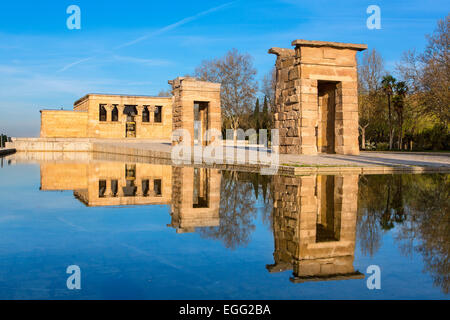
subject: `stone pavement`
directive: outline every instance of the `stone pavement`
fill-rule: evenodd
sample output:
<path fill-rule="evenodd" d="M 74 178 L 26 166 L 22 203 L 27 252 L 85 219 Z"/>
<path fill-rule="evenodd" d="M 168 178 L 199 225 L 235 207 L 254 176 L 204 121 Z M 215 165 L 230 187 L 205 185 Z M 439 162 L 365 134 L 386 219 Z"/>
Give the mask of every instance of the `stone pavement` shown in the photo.
<path fill-rule="evenodd" d="M 282 173 L 291 173 L 298 174 L 316 172 L 349 172 L 372 173 L 410 172 L 414 173 L 443 171 L 444 172 L 450 172 L 450 153 L 404 152 L 361 152 L 359 156 L 349 155 L 325 154 L 315 155 L 303 155 L 279 154 L 278 167 Z M 102 140 L 94 144 L 93 152 L 101 152 L 110 153 L 167 159 L 171 159 L 171 154 L 172 148 L 169 142 L 143 141 L 108 141 Z M 260 155 L 255 147 L 250 147 L 246 148 L 240 147 L 235 148 L 228 146 L 222 151 L 229 154 L 238 149 L 245 150 L 245 155 L 246 161 L 242 163 L 242 157 L 239 158 L 241 162 L 237 164 L 237 158 L 235 154 L 234 161 L 238 166 L 245 167 L 257 167 L 273 165 L 274 158 L 270 158 L 270 153 L 265 161 L 260 161 Z M 227 162 L 230 163 L 233 157 L 227 156 Z M 256 161 L 249 161 L 249 159 L 259 159 Z"/>
<path fill-rule="evenodd" d="M 416 173 L 431 172 L 450 172 L 450 153 L 404 152 L 363 152 L 359 155 L 343 155 L 331 154 L 309 155 L 279 154 L 277 160 L 277 155 L 260 151 L 254 146 L 224 146 L 222 152 L 226 156 L 222 162 L 218 161 L 214 156 L 203 158 L 203 161 L 195 163 L 190 160 L 180 164 L 185 165 L 201 165 L 212 166 L 220 169 L 243 170 L 259 170 L 264 167 L 276 168 L 277 173 L 296 174 L 321 173 L 333 173 L 348 172 L 370 174 L 404 172 Z M 62 139 L 20 138 L 9 147 L 15 147 L 19 153 L 48 151 L 68 153 L 75 152 L 89 152 L 110 158 L 125 157 L 141 162 L 148 162 L 150 158 L 172 163 L 172 147 L 170 141 L 162 141 L 135 139 Z"/>

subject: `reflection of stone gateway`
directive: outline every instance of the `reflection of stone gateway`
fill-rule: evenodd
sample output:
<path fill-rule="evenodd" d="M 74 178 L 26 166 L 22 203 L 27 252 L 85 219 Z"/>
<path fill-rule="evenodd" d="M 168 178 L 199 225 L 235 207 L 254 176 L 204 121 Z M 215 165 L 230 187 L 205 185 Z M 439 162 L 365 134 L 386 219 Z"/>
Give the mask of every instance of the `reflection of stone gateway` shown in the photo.
<path fill-rule="evenodd" d="M 172 222 L 170 226 L 176 228 L 178 233 L 193 232 L 195 227 L 218 226 L 220 222 L 219 215 L 221 176 L 221 172 L 218 170 L 202 168 L 182 167 L 173 167 L 172 172 L 172 185 L 173 189 L 172 204 Z"/>
<path fill-rule="evenodd" d="M 74 196 L 88 206 L 148 205 L 171 205 L 172 222 L 169 226 L 176 228 L 178 232 L 194 232 L 196 227 L 219 226 L 220 187 L 221 171 L 212 169 L 187 167 L 185 168 L 154 164 L 140 163 L 103 162 L 99 163 L 43 163 L 41 165 L 41 190 L 74 190 Z"/>
<path fill-rule="evenodd" d="M 353 265 L 355 245 L 358 183 L 358 175 L 342 175 L 340 176 L 312 176 L 294 177 L 274 176 L 273 181 L 274 194 L 273 227 L 275 246 L 274 258 L 275 263 L 267 266 L 268 272 L 275 272 L 293 269 L 293 276 L 290 280 L 296 283 L 301 282 L 361 278 L 365 276 L 354 269 Z"/>

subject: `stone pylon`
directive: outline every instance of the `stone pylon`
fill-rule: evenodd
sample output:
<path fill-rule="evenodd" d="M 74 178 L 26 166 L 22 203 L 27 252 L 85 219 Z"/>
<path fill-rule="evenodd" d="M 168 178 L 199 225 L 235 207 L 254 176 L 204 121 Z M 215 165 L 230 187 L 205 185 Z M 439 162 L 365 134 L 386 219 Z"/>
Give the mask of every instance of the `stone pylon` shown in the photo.
<path fill-rule="evenodd" d="M 279 130 L 279 152 L 290 154 L 305 154 L 314 155 L 318 153 L 359 154 L 358 139 L 358 107 L 357 84 L 357 68 L 356 53 L 366 49 L 367 45 L 330 42 L 299 40 L 295 40 L 291 43 L 296 49 L 270 48 L 269 53 L 277 55 L 276 66 L 276 80 L 274 120 L 274 127 Z"/>

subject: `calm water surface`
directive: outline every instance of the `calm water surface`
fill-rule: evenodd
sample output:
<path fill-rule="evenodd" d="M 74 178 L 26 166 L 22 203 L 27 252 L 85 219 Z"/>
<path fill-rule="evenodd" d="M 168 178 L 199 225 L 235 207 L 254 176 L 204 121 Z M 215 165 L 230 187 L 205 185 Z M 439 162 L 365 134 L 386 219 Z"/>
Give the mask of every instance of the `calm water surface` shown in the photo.
<path fill-rule="evenodd" d="M 449 261 L 450 241 L 449 200 L 450 174 L 410 175 L 261 176 L 256 174 L 154 164 L 99 161 L 16 162 L 13 155 L 9 164 L 5 160 L 0 171 L 0 299 L 382 299 L 448 299 L 450 265 Z M 81 270 L 81 290 L 68 290 L 66 268 L 70 265 L 78 265 Z M 381 290 L 368 290 L 366 283 L 369 275 L 365 272 L 370 264 L 381 267 Z"/>

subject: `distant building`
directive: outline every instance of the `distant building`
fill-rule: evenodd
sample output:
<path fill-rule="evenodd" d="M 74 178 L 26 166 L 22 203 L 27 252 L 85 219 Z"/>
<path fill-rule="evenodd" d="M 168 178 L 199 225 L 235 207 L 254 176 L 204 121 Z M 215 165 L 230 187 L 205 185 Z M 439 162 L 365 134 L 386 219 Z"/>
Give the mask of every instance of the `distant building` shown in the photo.
<path fill-rule="evenodd" d="M 88 94 L 74 102 L 73 110 L 41 110 L 41 123 L 40 138 L 111 138 L 115 139 L 128 138 L 164 140 L 170 140 L 173 129 L 186 129 L 194 138 L 194 133 L 198 135 L 197 139 L 203 137 L 205 131 L 211 128 L 221 130 L 220 105 L 220 84 L 201 81 L 187 77 L 180 77 L 170 82 L 173 88 L 174 97 L 163 97 L 105 94 Z"/>

